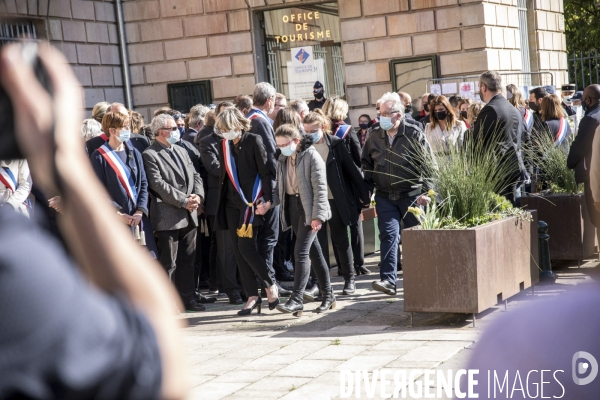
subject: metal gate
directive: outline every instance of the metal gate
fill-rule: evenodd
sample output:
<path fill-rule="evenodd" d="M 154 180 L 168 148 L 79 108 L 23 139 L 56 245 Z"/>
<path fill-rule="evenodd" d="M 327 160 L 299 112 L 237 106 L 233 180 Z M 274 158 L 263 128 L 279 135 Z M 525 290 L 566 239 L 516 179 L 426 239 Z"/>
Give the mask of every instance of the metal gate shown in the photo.
<path fill-rule="evenodd" d="M 545 71 L 539 72 L 526 72 L 500 73 L 503 85 L 513 84 L 518 87 L 543 86 L 554 86 L 554 77 L 553 72 Z M 424 92 L 431 92 L 431 85 L 440 85 L 441 94 L 446 95 L 455 95 L 461 93 L 462 84 L 471 84 L 472 89 L 479 80 L 480 75 L 465 75 L 442 78 L 437 78 L 428 80 Z M 478 93 L 472 93 L 475 95 Z"/>
<path fill-rule="evenodd" d="M 600 83 L 600 74 L 599 70 L 600 66 L 600 56 L 597 49 L 578 52 L 571 54 L 567 64 L 568 68 L 569 82 L 576 85 L 577 90 L 582 90 L 588 85 Z"/>
<path fill-rule="evenodd" d="M 22 21 L 7 21 L 0 20 L 0 46 L 17 41 L 39 41 L 36 28 L 33 22 L 24 20 Z"/>

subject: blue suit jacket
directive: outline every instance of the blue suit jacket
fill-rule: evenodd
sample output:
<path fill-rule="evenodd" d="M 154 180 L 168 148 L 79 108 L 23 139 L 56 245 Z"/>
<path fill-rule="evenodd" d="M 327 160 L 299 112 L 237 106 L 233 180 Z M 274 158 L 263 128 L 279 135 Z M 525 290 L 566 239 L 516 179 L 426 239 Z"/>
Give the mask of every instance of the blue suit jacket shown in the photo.
<path fill-rule="evenodd" d="M 119 181 L 116 174 L 97 149 L 93 152 L 91 158 L 92 165 L 96 174 L 108 192 L 115 205 L 119 207 L 121 212 L 126 214 L 131 215 L 137 210 L 141 211 L 148 217 L 148 185 L 141 153 L 126 141 L 125 146 L 127 154 L 127 164 L 131 171 L 138 195 L 137 204 L 134 204 Z"/>

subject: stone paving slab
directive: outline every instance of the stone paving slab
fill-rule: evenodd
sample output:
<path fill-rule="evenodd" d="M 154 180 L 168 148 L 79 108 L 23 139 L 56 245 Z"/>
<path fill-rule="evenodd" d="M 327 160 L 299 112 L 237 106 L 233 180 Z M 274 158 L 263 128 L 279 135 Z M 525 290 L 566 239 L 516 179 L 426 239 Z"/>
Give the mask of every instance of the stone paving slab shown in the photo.
<path fill-rule="evenodd" d="M 374 369 L 407 370 L 457 370 L 465 367 L 482 331 L 496 318 L 534 301 L 539 301 L 547 297 L 560 295 L 573 286 L 590 280 L 598 264 L 596 260 L 591 260 L 578 269 L 565 263 L 557 273 L 559 277 L 555 285 L 540 285 L 532 292 L 530 288 L 508 300 L 506 312 L 504 303 L 477 315 L 475 329 L 471 315 L 415 313 L 410 326 L 410 314 L 403 311 L 402 279 L 400 274 L 398 296 L 391 297 L 372 291 L 370 283 L 378 278 L 377 258 L 371 258 L 373 275 L 357 277 L 357 294 L 353 296 L 337 296 L 338 310 L 322 314 L 312 313 L 319 303 L 308 303 L 302 318 L 263 309 L 263 314 L 240 318 L 235 313 L 242 307 L 229 305 L 224 298 L 207 306 L 207 312 L 186 314 L 179 317 L 188 320 L 189 326 L 182 330 L 182 342 L 188 351 L 189 370 L 193 387 L 188 398 L 192 400 L 232 399 L 298 399 L 307 400 L 340 398 L 340 370 L 366 370 L 369 377 Z M 332 274 L 334 288 L 339 294 L 343 283 L 333 269 Z M 373 398 L 378 399 L 380 394 L 378 389 Z M 366 397 L 363 389 L 362 398 Z"/>

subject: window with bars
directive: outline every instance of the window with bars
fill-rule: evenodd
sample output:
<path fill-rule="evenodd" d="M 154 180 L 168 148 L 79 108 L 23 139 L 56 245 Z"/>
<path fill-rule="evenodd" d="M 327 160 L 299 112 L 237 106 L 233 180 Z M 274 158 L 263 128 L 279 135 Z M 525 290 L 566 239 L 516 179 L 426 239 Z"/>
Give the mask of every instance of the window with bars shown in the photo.
<path fill-rule="evenodd" d="M 520 37 L 521 65 L 521 70 L 523 73 L 527 73 L 531 72 L 530 56 L 529 41 L 529 35 L 527 21 L 527 0 L 518 0 L 519 31 Z M 531 86 L 531 81 L 525 82 L 525 86 Z"/>
<path fill-rule="evenodd" d="M 4 45 L 8 43 L 20 41 L 39 41 L 38 30 L 34 21 L 26 20 L 4 20 L 0 19 L 0 45 Z"/>

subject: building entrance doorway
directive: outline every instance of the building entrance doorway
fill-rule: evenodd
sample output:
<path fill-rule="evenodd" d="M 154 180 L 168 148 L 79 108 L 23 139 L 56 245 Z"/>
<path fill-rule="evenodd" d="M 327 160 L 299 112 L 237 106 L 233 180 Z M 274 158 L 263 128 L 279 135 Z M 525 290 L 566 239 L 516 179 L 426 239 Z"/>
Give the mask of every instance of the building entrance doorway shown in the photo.
<path fill-rule="evenodd" d="M 312 89 L 315 82 L 319 81 L 323 84 L 326 96 L 335 95 L 341 96 L 345 94 L 343 61 L 341 47 L 340 28 L 337 3 L 326 3 L 318 5 L 286 8 L 259 12 L 257 16 L 263 33 L 261 41 L 266 79 L 281 93 L 289 99 L 302 98 L 308 101 L 313 99 Z"/>

